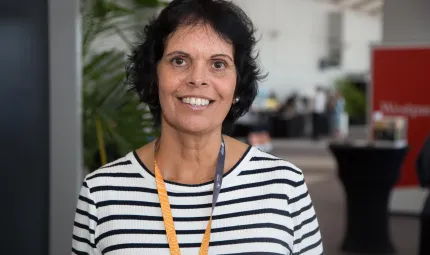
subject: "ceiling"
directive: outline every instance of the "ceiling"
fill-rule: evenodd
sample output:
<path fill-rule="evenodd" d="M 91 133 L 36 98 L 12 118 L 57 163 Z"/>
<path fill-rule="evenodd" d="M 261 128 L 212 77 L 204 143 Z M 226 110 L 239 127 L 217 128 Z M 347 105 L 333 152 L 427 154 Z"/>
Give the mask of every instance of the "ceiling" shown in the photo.
<path fill-rule="evenodd" d="M 384 0 L 319 0 L 317 1 L 327 2 L 343 8 L 355 10 L 366 13 L 373 16 L 377 16 L 382 14 L 383 8 L 383 4 Z"/>

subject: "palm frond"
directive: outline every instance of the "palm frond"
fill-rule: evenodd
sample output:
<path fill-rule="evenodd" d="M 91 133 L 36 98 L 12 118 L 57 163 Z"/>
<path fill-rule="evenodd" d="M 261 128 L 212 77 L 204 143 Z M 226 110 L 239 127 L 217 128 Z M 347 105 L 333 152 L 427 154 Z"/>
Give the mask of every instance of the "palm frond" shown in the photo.
<path fill-rule="evenodd" d="M 159 0 L 135 0 L 134 5 L 130 7 L 113 0 L 81 0 L 81 8 L 83 32 L 82 44 L 83 62 L 82 70 L 83 76 L 83 87 L 82 91 L 83 103 L 83 115 L 84 160 L 86 168 L 93 170 L 100 166 L 100 157 L 96 156 L 101 153 L 106 154 L 106 149 L 99 146 L 108 147 L 112 145 L 118 150 L 119 155 L 135 149 L 150 141 L 151 137 L 157 136 L 159 131 L 152 127 L 152 117 L 147 106 L 142 104 L 136 94 L 127 90 L 124 84 L 125 77 L 124 64 L 126 52 L 116 49 L 110 49 L 100 52 L 94 49 L 94 42 L 108 36 L 116 36 L 122 39 L 127 45 L 131 45 L 132 35 L 139 22 L 135 12 L 141 8 L 151 8 L 161 6 Z"/>

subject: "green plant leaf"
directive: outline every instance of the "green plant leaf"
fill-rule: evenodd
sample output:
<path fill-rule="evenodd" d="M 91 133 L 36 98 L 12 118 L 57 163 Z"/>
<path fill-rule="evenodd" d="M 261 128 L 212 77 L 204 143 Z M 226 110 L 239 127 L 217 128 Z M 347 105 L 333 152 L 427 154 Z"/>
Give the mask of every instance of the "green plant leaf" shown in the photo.
<path fill-rule="evenodd" d="M 365 116 L 366 112 L 366 99 L 365 94 L 350 82 L 347 78 L 343 78 L 338 81 L 336 85 L 337 88 L 341 93 L 345 100 L 345 109 L 349 116 L 354 117 L 360 117 Z"/>
<path fill-rule="evenodd" d="M 82 119 L 84 154 L 84 162 L 89 171 L 99 167 L 97 160 L 99 151 L 96 129 L 96 120 L 100 118 L 103 134 L 102 136 L 106 147 L 112 145 L 118 149 L 118 153 L 122 155 L 143 145 L 159 134 L 159 130 L 152 128 L 152 116 L 147 106 L 141 103 L 136 93 L 127 91 L 124 83 L 125 77 L 124 62 L 126 53 L 116 49 L 111 49 L 100 52 L 93 48 L 95 40 L 108 38 L 114 35 L 120 38 L 129 45 L 133 39 L 135 29 L 141 25 L 136 11 L 146 8 L 151 8 L 163 5 L 157 0 L 137 0 L 132 7 L 121 5 L 119 1 L 107 0 L 81 0 L 81 8 L 83 32 L 82 45 L 82 58 L 84 63 L 82 67 L 83 79 L 82 99 L 83 103 Z"/>

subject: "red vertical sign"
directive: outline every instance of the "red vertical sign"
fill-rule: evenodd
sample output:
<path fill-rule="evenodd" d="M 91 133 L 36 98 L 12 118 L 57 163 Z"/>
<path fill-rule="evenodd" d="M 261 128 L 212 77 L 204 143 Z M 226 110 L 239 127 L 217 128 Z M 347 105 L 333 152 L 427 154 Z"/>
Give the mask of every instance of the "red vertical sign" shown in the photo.
<path fill-rule="evenodd" d="M 372 52 L 372 97 L 372 111 L 380 111 L 387 116 L 405 116 L 408 120 L 408 142 L 410 150 L 404 162 L 402 169 L 401 179 L 397 186 L 417 186 L 418 182 L 415 167 L 415 162 L 418 152 L 427 136 L 430 134 L 430 46 L 428 47 L 400 47 L 374 48 Z"/>

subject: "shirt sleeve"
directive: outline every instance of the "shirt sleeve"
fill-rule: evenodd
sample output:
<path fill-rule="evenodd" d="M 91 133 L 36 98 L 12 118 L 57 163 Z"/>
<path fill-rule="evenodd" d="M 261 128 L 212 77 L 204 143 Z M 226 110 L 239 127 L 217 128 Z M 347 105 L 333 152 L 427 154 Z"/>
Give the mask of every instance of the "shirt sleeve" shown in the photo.
<path fill-rule="evenodd" d="M 97 212 L 95 204 L 86 181 L 84 181 L 78 199 L 75 217 L 73 230 L 72 245 L 72 255 L 99 255 L 103 254 L 97 249 L 95 242 L 95 229 L 97 225 Z"/>
<path fill-rule="evenodd" d="M 323 254 L 323 246 L 318 221 L 308 189 L 302 173 L 300 180 L 299 185 L 293 189 L 293 197 L 290 198 L 291 214 L 294 224 L 294 232 L 293 255 L 319 255 Z"/>

